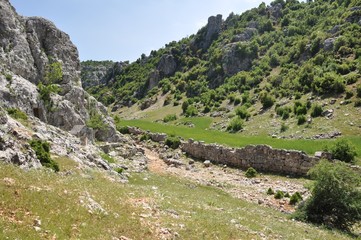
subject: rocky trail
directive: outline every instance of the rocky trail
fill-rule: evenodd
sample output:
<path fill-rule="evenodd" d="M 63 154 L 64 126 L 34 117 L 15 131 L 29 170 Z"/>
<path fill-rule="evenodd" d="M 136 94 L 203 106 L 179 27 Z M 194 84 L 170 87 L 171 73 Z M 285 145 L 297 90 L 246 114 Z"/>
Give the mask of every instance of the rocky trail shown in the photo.
<path fill-rule="evenodd" d="M 210 164 L 206 164 L 182 156 L 176 161 L 163 160 L 161 154 L 145 146 L 141 146 L 145 155 L 148 159 L 148 170 L 157 174 L 168 174 L 190 180 L 198 184 L 217 187 L 237 198 L 243 199 L 247 201 L 274 208 L 282 212 L 291 213 L 295 210 L 294 206 L 289 204 L 289 198 L 284 198 L 279 200 L 275 199 L 273 195 L 267 195 L 266 191 L 270 188 L 276 192 L 278 190 L 292 194 L 298 191 L 305 198 L 309 197 L 309 192 L 304 186 L 307 180 L 303 179 L 293 179 L 293 178 L 259 174 L 254 178 L 247 178 L 242 170 L 230 168 L 226 166 L 221 166 Z"/>

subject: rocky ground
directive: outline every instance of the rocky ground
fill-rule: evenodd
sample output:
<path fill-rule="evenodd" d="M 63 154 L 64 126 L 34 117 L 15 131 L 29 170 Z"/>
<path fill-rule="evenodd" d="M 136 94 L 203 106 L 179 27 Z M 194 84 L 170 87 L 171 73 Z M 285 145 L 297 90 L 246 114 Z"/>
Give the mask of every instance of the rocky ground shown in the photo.
<path fill-rule="evenodd" d="M 295 179 L 288 177 L 284 177 L 272 175 L 259 174 L 254 178 L 249 178 L 245 177 L 245 171 L 238 169 L 230 168 L 226 166 L 214 165 L 210 163 L 197 161 L 187 157 L 179 150 L 173 150 L 166 147 L 152 142 L 140 142 L 139 147 L 143 148 L 145 156 L 148 158 L 148 169 L 152 172 L 160 174 L 169 174 L 191 180 L 199 184 L 217 187 L 238 198 L 244 199 L 248 201 L 262 205 L 268 206 L 283 212 L 291 213 L 295 210 L 295 206 L 289 204 L 289 199 L 285 198 L 280 200 L 275 199 L 273 195 L 267 195 L 266 191 L 270 188 L 276 192 L 278 190 L 292 194 L 298 191 L 305 199 L 310 195 L 309 191 L 304 186 L 308 181 L 304 179 Z"/>

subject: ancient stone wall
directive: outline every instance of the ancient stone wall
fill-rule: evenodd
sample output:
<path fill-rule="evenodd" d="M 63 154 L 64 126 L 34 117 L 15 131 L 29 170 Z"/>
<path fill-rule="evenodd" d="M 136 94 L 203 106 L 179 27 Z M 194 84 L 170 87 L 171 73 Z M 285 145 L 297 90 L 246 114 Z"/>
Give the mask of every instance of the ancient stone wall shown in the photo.
<path fill-rule="evenodd" d="M 181 145 L 182 150 L 193 157 L 204 160 L 209 160 L 214 163 L 221 164 L 225 164 L 233 167 L 245 169 L 252 167 L 260 171 L 270 172 L 295 175 L 306 175 L 309 169 L 317 163 L 321 158 L 309 156 L 305 153 L 301 151 L 292 150 L 276 149 L 266 145 L 251 145 L 241 148 L 230 148 L 214 144 L 206 144 L 202 142 L 195 142 L 191 140 L 187 142 L 183 142 L 182 147 Z"/>
<path fill-rule="evenodd" d="M 231 167 L 245 169 L 252 167 L 259 171 L 269 172 L 292 175 L 306 175 L 309 169 L 315 165 L 321 158 L 331 159 L 332 156 L 326 153 L 319 152 L 314 156 L 310 156 L 303 152 L 295 150 L 275 149 L 266 145 L 251 145 L 241 148 L 231 148 L 215 144 L 207 144 L 203 142 L 194 141 L 190 139 L 186 142 L 183 141 L 181 147 L 182 151 L 195 158 L 202 160 L 209 160 L 216 164 L 224 164 Z M 165 141 L 167 135 L 165 134 L 146 132 L 137 128 L 129 127 L 129 133 L 137 135 L 147 133 L 153 141 L 158 142 Z"/>

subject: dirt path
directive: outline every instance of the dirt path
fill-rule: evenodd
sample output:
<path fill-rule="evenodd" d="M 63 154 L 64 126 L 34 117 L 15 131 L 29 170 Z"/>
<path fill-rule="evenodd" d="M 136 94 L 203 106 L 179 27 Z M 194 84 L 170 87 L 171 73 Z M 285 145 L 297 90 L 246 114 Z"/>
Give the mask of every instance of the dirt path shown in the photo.
<path fill-rule="evenodd" d="M 148 169 L 152 172 L 159 174 L 169 174 L 187 179 L 203 185 L 215 186 L 229 193 L 235 197 L 277 209 L 283 212 L 294 212 L 294 206 L 288 204 L 289 199 L 285 198 L 280 200 L 275 199 L 273 195 L 267 195 L 266 192 L 270 187 L 275 191 L 279 190 L 287 192 L 291 195 L 296 192 L 300 192 L 306 198 L 309 194 L 308 190 L 304 187 L 305 180 L 295 179 L 284 177 L 269 175 L 260 175 L 255 178 L 246 178 L 242 170 L 213 165 L 209 167 L 205 167 L 203 163 L 199 162 L 194 162 L 187 158 L 179 159 L 184 165 L 176 167 L 171 165 L 169 167 L 159 156 L 159 154 L 145 147 L 141 147 L 143 148 L 148 159 Z M 190 160 L 193 164 L 188 164 Z"/>

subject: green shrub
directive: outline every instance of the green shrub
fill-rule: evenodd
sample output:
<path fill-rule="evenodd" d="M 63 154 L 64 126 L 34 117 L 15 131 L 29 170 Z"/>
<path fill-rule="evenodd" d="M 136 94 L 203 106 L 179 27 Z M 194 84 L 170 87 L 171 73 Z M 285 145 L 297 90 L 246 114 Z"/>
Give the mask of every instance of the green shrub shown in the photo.
<path fill-rule="evenodd" d="M 349 99 L 353 97 L 354 95 L 354 93 L 352 91 L 348 90 L 347 89 L 345 99 Z"/>
<path fill-rule="evenodd" d="M 263 109 L 267 109 L 273 106 L 275 100 L 272 96 L 267 93 L 263 92 L 262 94 L 261 92 L 261 96 L 260 99 L 263 106 Z"/>
<path fill-rule="evenodd" d="M 311 178 L 315 180 L 311 190 L 311 197 L 307 199 L 305 203 L 298 208 L 294 217 L 299 220 L 321 224 L 331 227 L 347 231 L 350 231 L 354 224 L 361 221 L 361 178 L 360 174 L 341 161 L 333 163 L 326 160 L 322 160 L 308 172 Z"/>
<path fill-rule="evenodd" d="M 237 117 L 232 118 L 227 127 L 227 131 L 230 132 L 234 133 L 239 131 L 243 129 L 244 122 L 243 121 L 239 116 L 235 116 Z"/>
<path fill-rule="evenodd" d="M 249 167 L 245 173 L 245 175 L 247 178 L 251 178 L 256 177 L 257 173 L 258 174 L 256 170 L 252 167 Z"/>
<path fill-rule="evenodd" d="M 146 134 L 142 134 L 141 138 L 140 136 L 140 141 L 147 141 L 151 139 L 149 134 L 145 133 Z"/>
<path fill-rule="evenodd" d="M 165 123 L 173 121 L 175 121 L 177 118 L 176 114 L 170 114 L 166 116 L 163 118 L 163 120 Z"/>
<path fill-rule="evenodd" d="M 299 115 L 297 118 L 297 124 L 300 125 L 304 124 L 307 120 L 305 115 Z"/>
<path fill-rule="evenodd" d="M 286 132 L 287 131 L 289 127 L 284 123 L 282 123 L 281 126 L 280 132 Z"/>
<path fill-rule="evenodd" d="M 292 110 L 290 109 L 292 108 L 285 106 L 287 107 L 276 107 L 276 111 L 277 115 L 282 117 L 283 121 L 284 120 L 288 119 Z"/>
<path fill-rule="evenodd" d="M 12 80 L 12 75 L 10 74 L 6 74 L 5 77 L 7 81 L 11 82 Z"/>
<path fill-rule="evenodd" d="M 284 192 L 279 190 L 275 193 L 274 198 L 276 199 L 280 199 L 284 198 Z"/>
<path fill-rule="evenodd" d="M 93 113 L 95 114 L 91 114 L 90 119 L 86 121 L 86 126 L 90 128 L 92 128 L 96 130 L 104 130 L 108 127 L 107 126 L 104 121 L 102 115 L 98 113 Z"/>
<path fill-rule="evenodd" d="M 198 111 L 196 107 L 192 105 L 191 105 L 189 106 L 188 106 L 186 111 L 185 114 L 186 117 L 191 117 L 196 116 L 198 115 Z"/>
<path fill-rule="evenodd" d="M 346 140 L 342 139 L 343 140 L 339 140 L 331 147 L 330 151 L 332 154 L 333 158 L 342 161 L 349 163 L 350 163 L 354 162 L 355 158 L 357 155 L 357 153 L 354 146 Z"/>
<path fill-rule="evenodd" d="M 242 119 L 248 120 L 249 119 L 251 115 L 250 114 L 245 106 L 240 106 L 242 107 L 237 107 L 235 110 L 236 115 L 240 117 Z"/>
<path fill-rule="evenodd" d="M 285 198 L 290 198 L 290 195 L 287 191 L 284 195 Z"/>
<path fill-rule="evenodd" d="M 59 167 L 57 163 L 51 158 L 50 153 L 50 145 L 48 142 L 37 139 L 34 139 L 29 142 L 29 143 L 32 148 L 35 152 L 37 157 L 40 161 L 42 165 L 48 168 L 52 169 L 56 172 L 60 171 L 59 170 Z"/>
<path fill-rule="evenodd" d="M 28 115 L 27 117 L 26 113 L 22 112 L 20 109 L 16 108 L 8 108 L 7 111 L 10 116 L 15 119 L 28 120 Z"/>
<path fill-rule="evenodd" d="M 303 200 L 303 199 L 300 193 L 298 192 L 297 192 L 293 194 L 290 198 L 289 204 L 294 205 Z"/>
<path fill-rule="evenodd" d="M 267 192 L 267 195 L 274 195 L 274 191 L 271 187 L 267 190 L 266 194 Z"/>
<path fill-rule="evenodd" d="M 124 171 L 124 169 L 119 167 L 120 168 L 116 168 L 113 170 L 119 174 L 122 174 Z"/>
<path fill-rule="evenodd" d="M 181 142 L 179 137 L 172 135 L 171 135 L 167 137 L 165 141 L 165 144 L 171 148 L 173 149 L 177 149 L 180 146 Z"/>
<path fill-rule="evenodd" d="M 54 93 L 58 93 L 60 90 L 58 86 L 54 84 L 45 85 L 41 83 L 38 84 L 39 95 L 41 100 L 43 100 L 45 106 L 50 112 L 53 108 L 53 102 L 51 98 L 51 94 Z"/>
<path fill-rule="evenodd" d="M 296 101 L 294 104 L 294 110 L 293 108 L 295 115 L 303 115 L 307 114 L 307 105 L 305 104 L 300 103 L 302 102 Z"/>
<path fill-rule="evenodd" d="M 125 134 L 129 134 L 130 132 L 129 133 L 129 128 L 126 126 L 117 126 L 117 129 L 120 133 Z"/>
<path fill-rule="evenodd" d="M 313 118 L 321 116 L 323 112 L 323 110 L 322 106 L 321 106 L 317 104 L 313 105 L 313 106 L 311 110 L 311 117 L 315 117 Z"/>

